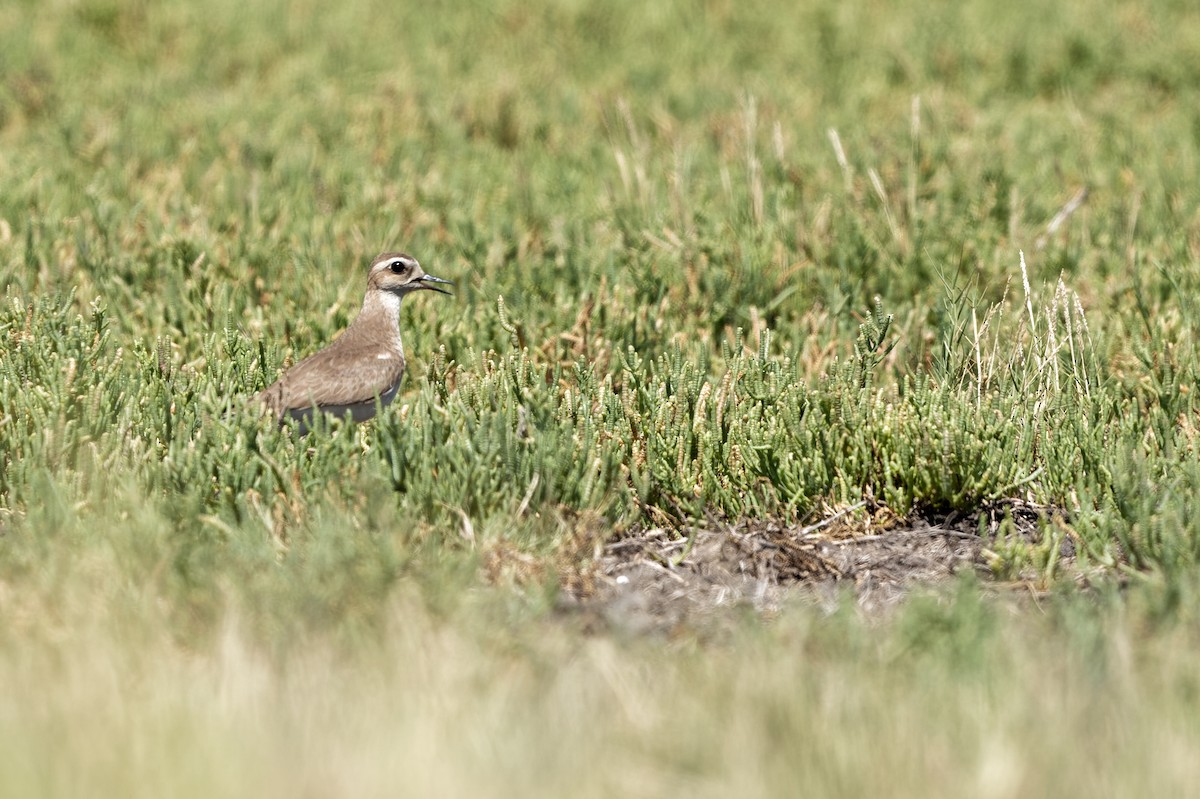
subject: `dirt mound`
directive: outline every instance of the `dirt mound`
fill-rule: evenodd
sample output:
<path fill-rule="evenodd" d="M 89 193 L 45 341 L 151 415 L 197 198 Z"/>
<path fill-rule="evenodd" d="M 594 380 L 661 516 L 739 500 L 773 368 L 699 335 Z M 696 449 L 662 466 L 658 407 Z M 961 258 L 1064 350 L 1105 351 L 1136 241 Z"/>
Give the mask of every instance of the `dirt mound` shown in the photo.
<path fill-rule="evenodd" d="M 846 590 L 852 591 L 860 607 L 869 611 L 887 608 L 918 587 L 936 584 L 967 568 L 991 575 L 996 546 L 1042 543 L 1047 524 L 1058 514 L 1052 509 L 1015 501 L 988 506 L 972 514 L 918 514 L 902 520 L 865 512 L 862 504 L 839 511 L 812 525 L 788 525 L 774 521 L 712 522 L 683 536 L 676 531 L 659 528 L 637 529 L 607 544 L 587 575 L 567 586 L 567 602 L 609 625 L 633 631 L 667 631 L 725 608 L 741 606 L 770 614 L 786 599 L 804 594 L 831 606 Z M 1060 568 L 1074 562 L 1074 541 L 1063 535 L 1056 554 Z"/>

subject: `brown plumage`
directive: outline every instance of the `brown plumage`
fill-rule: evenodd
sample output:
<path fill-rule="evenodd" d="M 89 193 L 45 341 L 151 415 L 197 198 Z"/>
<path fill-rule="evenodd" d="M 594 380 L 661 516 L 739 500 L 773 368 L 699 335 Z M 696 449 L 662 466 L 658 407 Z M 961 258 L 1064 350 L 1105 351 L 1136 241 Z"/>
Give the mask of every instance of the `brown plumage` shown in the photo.
<path fill-rule="evenodd" d="M 399 327 L 399 306 L 404 295 L 419 290 L 431 290 L 449 294 L 437 285 L 450 282 L 426 274 L 415 259 L 404 253 L 389 252 L 377 256 L 371 264 L 362 309 L 352 324 L 327 347 L 297 363 L 275 383 L 256 395 L 256 399 L 282 421 L 286 415 L 300 420 L 303 432 L 311 421 L 314 406 L 320 411 L 343 417 L 349 413 L 356 422 L 374 417 L 377 407 L 387 405 L 396 395 L 405 367 L 405 362 Z"/>

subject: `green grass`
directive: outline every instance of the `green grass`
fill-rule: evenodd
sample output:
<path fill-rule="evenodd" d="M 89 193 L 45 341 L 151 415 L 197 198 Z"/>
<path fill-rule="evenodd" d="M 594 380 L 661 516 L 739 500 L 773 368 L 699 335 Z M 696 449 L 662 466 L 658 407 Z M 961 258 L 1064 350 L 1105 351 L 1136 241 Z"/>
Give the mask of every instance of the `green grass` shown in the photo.
<path fill-rule="evenodd" d="M 829 796 L 1177 792 L 1196 781 L 1199 522 L 1197 294 L 1200 282 L 1200 15 L 1186 3 L 951 4 L 897 3 L 520 3 L 428 11 L 388 4 L 78 1 L 0 9 L 0 562 L 0 675 L 12 696 L 0 718 L 0 794 L 177 795 L 597 794 L 786 793 L 800 783 Z M 998 548 L 996 576 L 1034 588 L 1035 603 L 970 580 L 878 619 L 805 606 L 666 642 L 584 632 L 552 611 L 558 582 L 606 537 L 643 523 L 680 528 L 701 517 L 801 519 L 869 499 L 875 511 L 968 513 L 1012 497 L 1057 509 L 1055 539 Z M 412 297 L 401 312 L 410 368 L 400 399 L 372 424 L 330 426 L 301 439 L 229 408 L 345 327 L 357 310 L 370 257 L 396 246 L 457 285 L 455 297 Z M 1077 569 L 1063 576 L 1051 551 L 1063 535 L 1076 543 Z M 1053 232 L 1050 221 L 1083 188 L 1088 199 Z"/>

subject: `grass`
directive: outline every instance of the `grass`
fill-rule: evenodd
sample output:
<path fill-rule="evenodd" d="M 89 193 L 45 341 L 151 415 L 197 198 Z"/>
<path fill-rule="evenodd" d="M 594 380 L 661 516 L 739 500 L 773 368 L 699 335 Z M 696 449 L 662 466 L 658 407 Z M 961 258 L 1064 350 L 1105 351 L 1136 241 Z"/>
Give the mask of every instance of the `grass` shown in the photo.
<path fill-rule="evenodd" d="M 78 1 L 0 10 L 0 614 L 0 676 L 15 689 L 0 718 L 0 793 L 33 794 L 440 794 L 785 793 L 801 779 L 820 795 L 1012 795 L 1086 785 L 1092 793 L 1176 792 L 1195 781 L 1197 607 L 1197 340 L 1200 15 L 1183 4 L 1085 0 L 1056 7 L 845 3 L 526 3 L 426 12 L 378 2 L 350 5 Z M 867 500 L 875 511 L 967 514 L 1012 497 L 1058 510 L 1054 537 L 997 549 L 995 576 L 1032 589 L 1036 602 L 970 579 L 876 619 L 804 606 L 665 641 L 589 632 L 553 611 L 558 584 L 607 537 L 644 524 L 684 529 L 696 517 L 805 519 Z M 301 440 L 229 408 L 345 327 L 356 311 L 369 258 L 400 246 L 459 287 L 454 298 L 414 297 L 401 312 L 411 367 L 399 401 L 371 425 L 333 424 Z M 1078 567 L 1064 576 L 1051 550 L 1069 536 Z"/>

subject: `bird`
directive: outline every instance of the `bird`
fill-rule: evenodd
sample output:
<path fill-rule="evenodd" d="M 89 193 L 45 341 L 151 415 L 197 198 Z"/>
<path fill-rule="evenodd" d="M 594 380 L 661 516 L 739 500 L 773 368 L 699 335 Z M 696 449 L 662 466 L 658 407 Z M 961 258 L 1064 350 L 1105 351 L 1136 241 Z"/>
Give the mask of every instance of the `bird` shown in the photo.
<path fill-rule="evenodd" d="M 352 323 L 327 346 L 291 367 L 280 379 L 257 394 L 254 399 L 282 424 L 290 417 L 299 421 L 300 433 L 305 434 L 312 423 L 314 411 L 342 418 L 348 415 L 356 422 L 368 420 L 395 398 L 406 366 L 399 324 L 400 301 L 408 294 L 423 290 L 449 294 L 441 285 L 454 285 L 449 281 L 427 274 L 415 258 L 403 252 L 384 252 L 371 261 L 361 311 Z"/>

